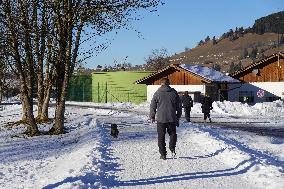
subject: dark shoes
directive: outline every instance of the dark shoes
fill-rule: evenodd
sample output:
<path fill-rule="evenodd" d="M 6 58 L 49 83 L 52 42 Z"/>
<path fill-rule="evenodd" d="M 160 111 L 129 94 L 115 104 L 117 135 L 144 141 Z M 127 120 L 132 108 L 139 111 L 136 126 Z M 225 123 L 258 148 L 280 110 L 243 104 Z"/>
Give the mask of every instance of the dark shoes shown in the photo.
<path fill-rule="evenodd" d="M 172 157 L 175 157 L 176 155 L 175 149 L 170 149 L 171 153 L 172 153 Z"/>
<path fill-rule="evenodd" d="M 165 160 L 166 160 L 166 155 L 162 155 L 161 154 L 160 159 Z"/>
<path fill-rule="evenodd" d="M 212 123 L 211 117 L 210 119 L 209 117 L 209 122 Z M 204 120 L 204 123 L 206 123 L 206 120 Z"/>
<path fill-rule="evenodd" d="M 170 149 L 171 152 L 173 157 L 177 156 L 176 155 L 175 149 Z M 165 160 L 166 160 L 166 155 L 162 155 L 161 154 L 160 159 Z"/>

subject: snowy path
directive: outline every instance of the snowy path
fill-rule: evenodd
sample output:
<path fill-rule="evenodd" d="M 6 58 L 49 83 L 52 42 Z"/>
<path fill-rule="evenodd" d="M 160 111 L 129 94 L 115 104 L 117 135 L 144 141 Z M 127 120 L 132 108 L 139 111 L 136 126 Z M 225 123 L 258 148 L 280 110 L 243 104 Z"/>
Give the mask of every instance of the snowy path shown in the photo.
<path fill-rule="evenodd" d="M 100 127 L 109 127 L 109 123 L 117 123 L 120 131 L 119 139 L 112 139 L 111 148 L 115 157 L 116 157 L 119 171 L 114 174 L 117 176 L 102 185 L 117 188 L 258 188 L 262 186 L 257 186 L 257 180 L 251 179 L 256 177 L 259 178 L 259 174 L 254 175 L 254 170 L 259 169 L 260 162 L 260 158 L 272 161 L 272 157 L 266 156 L 261 153 L 251 153 L 253 150 L 243 148 L 237 141 L 233 142 L 220 137 L 217 139 L 211 136 L 213 133 L 205 127 L 200 127 L 195 125 L 184 123 L 178 130 L 177 158 L 175 160 L 169 156 L 166 161 L 160 160 L 157 146 L 155 125 L 147 123 L 146 117 L 131 115 L 128 117 L 115 117 L 104 119 L 99 119 Z M 274 164 L 283 164 L 283 162 L 275 160 Z M 281 186 L 281 183 L 276 183 L 276 187 Z"/>
<path fill-rule="evenodd" d="M 236 188 L 255 188 L 284 189 L 284 139 L 280 137 L 261 136 L 251 132 L 230 129 L 197 123 L 192 124 L 182 123 L 178 129 L 177 158 L 172 158 L 170 154 L 166 161 L 159 159 L 157 140 L 156 125 L 147 122 L 147 113 L 148 109 L 147 104 L 132 109 L 126 105 L 120 112 L 119 107 L 99 109 L 95 108 L 69 107 L 66 111 L 66 122 L 67 134 L 56 136 L 47 135 L 29 138 L 21 133 L 25 130 L 25 126 L 13 127 L 5 127 L 8 122 L 20 119 L 21 106 L 9 106 L 1 112 L 0 123 L 0 188 L 10 189 L 19 188 L 28 189 L 41 188 L 48 189 L 101 188 L 178 188 L 223 188 L 227 189 Z M 267 122 L 266 126 L 282 129 L 283 119 L 279 116 L 275 119 L 256 116 L 255 121 Z M 216 114 L 213 118 L 224 123 L 232 121 L 247 122 L 248 118 L 235 116 L 235 121 L 230 115 Z M 117 123 L 120 132 L 118 138 L 114 139 L 110 137 L 110 123 Z M 47 131 L 52 124 L 45 124 L 39 128 L 43 131 Z M 202 115 L 197 110 L 195 115 L 198 120 Z"/>

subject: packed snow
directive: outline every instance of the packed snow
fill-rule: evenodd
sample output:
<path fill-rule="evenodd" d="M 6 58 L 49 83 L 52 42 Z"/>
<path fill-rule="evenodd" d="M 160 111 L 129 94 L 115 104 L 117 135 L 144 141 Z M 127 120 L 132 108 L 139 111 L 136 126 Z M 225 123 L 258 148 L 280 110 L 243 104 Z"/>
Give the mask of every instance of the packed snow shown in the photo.
<path fill-rule="evenodd" d="M 157 140 L 156 125 L 148 121 L 149 103 L 145 103 L 137 105 L 129 103 L 112 103 L 104 104 L 67 102 L 65 126 L 69 133 L 57 136 L 43 135 L 30 138 L 23 134 L 25 130 L 25 125 L 12 126 L 12 123 L 21 119 L 21 104 L 3 105 L 0 111 L 0 188 L 11 189 L 43 188 L 47 189 L 56 188 L 64 189 L 71 188 L 192 188 L 229 188 L 260 188 L 279 189 L 284 188 L 284 105 L 282 101 L 262 103 L 252 106 L 236 102 L 213 102 L 212 123 L 203 123 L 200 103 L 195 103 L 192 112 L 192 123 L 187 123 L 183 117 L 180 121 L 180 125 L 177 129 L 178 139 L 175 158 L 168 152 L 167 160 L 159 159 Z M 117 123 L 119 132 L 118 138 L 111 138 L 110 133 L 110 123 Z M 40 125 L 40 131 L 47 132 L 53 123 Z M 54 109 L 50 107 L 50 117 L 54 116 Z"/>

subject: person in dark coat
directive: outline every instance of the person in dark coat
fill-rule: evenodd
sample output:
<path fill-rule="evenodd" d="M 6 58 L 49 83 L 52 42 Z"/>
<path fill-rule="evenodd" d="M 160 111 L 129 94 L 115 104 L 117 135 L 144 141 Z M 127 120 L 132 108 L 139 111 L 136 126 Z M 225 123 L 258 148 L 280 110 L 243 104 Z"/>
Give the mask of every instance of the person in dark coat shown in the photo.
<path fill-rule="evenodd" d="M 160 159 L 166 160 L 167 151 L 166 150 L 165 136 L 166 132 L 170 135 L 169 147 L 170 151 L 175 155 L 175 149 L 177 140 L 176 127 L 178 126 L 182 111 L 180 101 L 180 99 L 176 90 L 170 87 L 170 83 L 168 78 L 161 78 L 161 87 L 155 92 L 153 97 L 151 101 L 150 110 L 150 118 L 153 122 L 157 121 L 158 144 L 160 155 Z"/>
<path fill-rule="evenodd" d="M 212 121 L 210 115 L 210 111 L 213 109 L 212 105 L 213 101 L 212 103 L 212 98 L 208 95 L 206 94 L 203 100 L 201 108 L 202 108 L 202 112 L 204 115 L 204 122 L 206 122 L 207 118 L 208 118 L 211 123 Z"/>
<path fill-rule="evenodd" d="M 183 106 L 185 114 L 185 118 L 189 123 L 190 121 L 190 115 L 191 107 L 193 107 L 193 101 L 191 97 L 191 96 L 188 95 L 188 91 L 185 91 L 182 97 L 181 98 L 182 108 Z"/>

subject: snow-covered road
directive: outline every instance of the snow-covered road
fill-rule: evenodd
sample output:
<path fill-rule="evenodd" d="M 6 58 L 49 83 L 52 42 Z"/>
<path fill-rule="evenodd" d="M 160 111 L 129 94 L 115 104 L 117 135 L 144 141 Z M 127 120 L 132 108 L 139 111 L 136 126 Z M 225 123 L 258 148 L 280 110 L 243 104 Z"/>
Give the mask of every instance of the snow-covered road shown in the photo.
<path fill-rule="evenodd" d="M 1 112 L 0 123 L 0 188 L 43 188 L 47 189 L 56 188 L 183 188 L 273 188 L 278 189 L 284 188 L 284 138 L 272 136 L 263 136 L 250 132 L 223 128 L 201 123 L 187 123 L 182 119 L 178 130 L 177 155 L 174 159 L 169 153 L 167 160 L 159 160 L 156 128 L 155 124 L 149 123 L 147 119 L 148 104 L 137 106 L 127 105 L 116 105 L 116 108 L 102 109 L 73 107 L 66 109 L 66 126 L 69 133 L 59 136 L 43 136 L 28 138 L 21 134 L 26 129 L 22 126 L 10 128 L 4 126 L 9 122 L 19 120 L 21 108 L 17 105 L 10 106 Z M 232 116 L 240 122 L 244 122 L 249 118 L 233 112 L 227 115 L 220 112 L 213 112 L 213 120 L 227 123 L 234 122 Z M 249 120 L 266 124 L 275 124 L 271 127 L 283 129 L 284 120 L 278 115 L 266 118 L 262 115 L 254 118 L 250 117 Z M 110 123 L 116 123 L 120 132 L 118 138 L 111 138 L 110 133 Z M 196 118 L 202 117 L 197 106 L 193 113 Z M 43 131 L 48 130 L 51 125 L 46 123 L 39 128 Z M 123 111 L 119 111 L 120 106 L 123 106 Z M 220 108 L 224 104 L 217 104 Z M 280 114 L 284 109 L 284 105 L 281 110 Z"/>
<path fill-rule="evenodd" d="M 158 151 L 155 125 L 147 123 L 146 117 L 132 115 L 129 117 L 116 117 L 104 119 L 100 119 L 100 127 L 109 126 L 109 123 L 118 123 L 120 130 L 120 134 L 119 139 L 113 139 L 111 147 L 116 156 L 120 171 L 115 174 L 116 177 L 104 184 L 108 187 L 139 188 L 263 188 L 267 187 L 274 188 L 278 188 L 284 186 L 284 182 L 279 179 L 278 183 L 270 182 L 271 179 L 275 181 L 275 178 L 263 178 L 259 172 L 255 173 L 255 169 L 261 169 L 262 165 L 261 160 L 272 160 L 273 158 L 265 155 L 260 152 L 257 152 L 234 140 L 225 138 L 208 128 L 201 125 L 183 123 L 178 129 L 178 134 L 177 155 L 175 159 L 169 156 L 166 161 L 160 160 Z M 283 162 L 275 160 L 274 164 L 280 164 L 284 165 Z M 278 168 L 271 166 L 270 169 L 276 172 Z M 262 174 L 267 175 L 264 171 Z"/>

